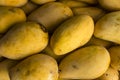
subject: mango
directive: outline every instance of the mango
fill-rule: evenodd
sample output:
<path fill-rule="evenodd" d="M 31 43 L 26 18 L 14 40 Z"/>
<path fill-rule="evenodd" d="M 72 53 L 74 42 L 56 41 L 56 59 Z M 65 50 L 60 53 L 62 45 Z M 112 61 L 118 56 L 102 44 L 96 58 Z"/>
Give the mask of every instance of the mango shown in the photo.
<path fill-rule="evenodd" d="M 120 10 L 120 4 L 119 6 L 120 0 L 98 0 L 99 4 L 105 9 L 111 11 L 113 11 Z"/>
<path fill-rule="evenodd" d="M 0 34 L 4 33 L 12 26 L 17 23 L 18 23 L 26 21 L 26 16 L 23 10 L 19 8 L 7 7 L 0 7 Z"/>
<path fill-rule="evenodd" d="M 0 6 L 6 6 L 19 7 L 24 5 L 29 1 L 27 0 L 0 0 Z"/>
<path fill-rule="evenodd" d="M 14 67 L 10 70 L 10 74 L 11 80 L 57 80 L 58 78 L 58 67 L 57 63 L 55 59 L 47 55 L 43 54 L 36 54 L 34 55 L 33 55 L 25 59 L 19 63 Z"/>
<path fill-rule="evenodd" d="M 94 36 L 101 39 L 113 42 L 119 44 L 120 44 L 120 36 L 119 38 L 120 34 L 120 11 L 115 11 L 117 12 L 112 12 L 105 15 L 97 21 L 95 25 Z"/>
<path fill-rule="evenodd" d="M 59 76 L 60 78 L 69 79 L 94 79 L 99 77 L 103 75 L 107 70 L 110 64 L 110 56 L 108 50 L 101 46 L 87 46 L 89 47 L 84 47 L 79 49 L 72 52 L 61 61 L 59 65 Z"/>
<path fill-rule="evenodd" d="M 66 54 L 84 45 L 89 41 L 92 36 L 94 29 L 94 24 L 93 20 L 90 16 L 86 15 L 78 15 L 80 16 L 75 16 L 67 20 L 58 27 L 55 31 L 51 37 L 50 41 L 50 45 L 52 49 L 56 55 L 61 55 Z"/>
<path fill-rule="evenodd" d="M 51 33 L 56 29 L 58 25 L 62 23 L 64 21 L 72 16 L 73 16 L 72 10 L 67 6 L 59 2 L 49 2 L 51 3 L 46 3 L 46 4 L 40 7 L 34 11 L 28 16 L 28 20 L 30 21 L 34 21 L 39 23 L 45 26 L 45 27 L 49 32 L 50 33 Z"/>
<path fill-rule="evenodd" d="M 21 59 L 31 55 L 37 53 L 41 51 L 47 46 L 48 42 L 48 34 L 44 29 L 44 27 L 40 25 L 35 22 L 22 22 L 24 23 L 17 24 L 10 29 L 0 40 L 0 55 L 10 59 Z"/>

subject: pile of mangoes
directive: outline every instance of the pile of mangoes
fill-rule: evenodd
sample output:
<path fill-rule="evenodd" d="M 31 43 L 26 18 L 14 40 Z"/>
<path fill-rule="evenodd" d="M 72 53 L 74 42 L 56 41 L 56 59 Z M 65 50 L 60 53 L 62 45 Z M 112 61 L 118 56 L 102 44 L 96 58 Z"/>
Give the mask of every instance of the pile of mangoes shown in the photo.
<path fill-rule="evenodd" d="M 0 0 L 0 80 L 119 80 L 120 62 L 120 0 Z"/>

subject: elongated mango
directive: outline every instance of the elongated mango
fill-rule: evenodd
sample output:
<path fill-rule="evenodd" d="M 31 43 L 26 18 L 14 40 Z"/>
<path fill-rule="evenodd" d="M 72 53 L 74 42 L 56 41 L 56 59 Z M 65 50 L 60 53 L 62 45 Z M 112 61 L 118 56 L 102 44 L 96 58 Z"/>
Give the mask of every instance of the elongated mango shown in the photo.
<path fill-rule="evenodd" d="M 105 14 L 105 11 L 99 8 L 95 7 L 74 7 L 76 8 L 72 8 L 72 10 L 75 16 L 76 15 L 85 14 L 90 16 L 96 21 Z"/>
<path fill-rule="evenodd" d="M 25 59 L 19 63 L 14 67 L 10 70 L 10 74 L 11 80 L 57 80 L 58 78 L 58 67 L 57 63 L 54 58 L 51 57 L 47 55 L 43 54 L 37 54 L 33 55 Z"/>
<path fill-rule="evenodd" d="M 30 0 L 33 2 L 40 5 L 43 4 L 54 1 L 57 1 L 55 0 Z"/>
<path fill-rule="evenodd" d="M 52 3 L 47 3 L 44 5 L 40 7 L 29 15 L 28 18 L 28 20 L 33 21 L 35 21 L 45 26 L 47 30 L 51 33 L 55 30 L 58 25 L 73 15 L 72 10 L 67 6 L 61 3 L 57 2 L 50 2 Z"/>
<path fill-rule="evenodd" d="M 85 46 L 93 45 L 102 46 L 108 48 L 114 43 L 111 43 L 111 42 L 100 39 L 93 36 L 92 37 L 89 41 Z"/>
<path fill-rule="evenodd" d="M 103 8 L 111 11 L 120 10 L 120 4 L 119 6 L 120 0 L 97 0 L 99 3 Z"/>
<path fill-rule="evenodd" d="M 0 6 L 9 6 L 18 7 L 22 6 L 28 2 L 28 0 L 0 0 Z"/>
<path fill-rule="evenodd" d="M 112 12 L 107 14 L 98 20 L 96 24 L 95 25 L 94 36 L 101 39 L 113 42 L 119 44 L 120 44 L 120 36 L 119 38 L 120 34 L 120 11 L 115 11 L 117 12 Z"/>
<path fill-rule="evenodd" d="M 64 58 L 59 65 L 59 72 L 60 70 L 59 76 L 60 78 L 69 79 L 94 79 L 99 77 L 104 74 L 107 70 L 110 64 L 110 56 L 108 50 L 101 46 L 87 46 L 89 47 L 84 47 L 77 50 L 76 50 Z"/>
<path fill-rule="evenodd" d="M 70 52 L 76 49 L 77 48 L 82 46 L 88 42 L 92 36 L 94 29 L 94 24 L 93 20 L 90 16 L 84 15 L 78 15 L 80 16 L 75 16 L 67 20 L 58 27 L 53 34 L 51 38 L 50 43 L 51 47 L 56 55 L 62 55 Z"/>
<path fill-rule="evenodd" d="M 48 33 L 45 31 L 44 31 L 43 27 L 35 22 L 26 22 L 18 24 L 13 27 L 1 38 L 0 43 L 0 55 L 6 57 L 6 58 L 15 59 L 20 59 L 28 56 L 39 52 L 43 50 L 47 45 L 48 41 Z"/>
<path fill-rule="evenodd" d="M 7 7 L 0 7 L 0 33 L 4 33 L 12 26 L 17 23 L 26 21 L 26 16 L 23 10 L 19 8 Z"/>
<path fill-rule="evenodd" d="M 97 0 L 77 0 L 83 2 L 90 4 L 97 4 Z"/>
<path fill-rule="evenodd" d="M 70 7 L 70 8 L 79 7 L 84 7 L 88 6 L 88 4 L 75 0 L 60 0 L 60 2 Z"/>

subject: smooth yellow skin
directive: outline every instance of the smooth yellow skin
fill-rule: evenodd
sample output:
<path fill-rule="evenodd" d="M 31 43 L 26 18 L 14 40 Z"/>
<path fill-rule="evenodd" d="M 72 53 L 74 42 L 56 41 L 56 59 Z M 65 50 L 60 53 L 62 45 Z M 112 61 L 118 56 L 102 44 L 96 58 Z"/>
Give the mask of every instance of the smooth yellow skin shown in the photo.
<path fill-rule="evenodd" d="M 35 9 L 39 6 L 35 4 L 29 1 L 29 2 L 25 4 L 25 5 L 20 8 L 24 10 L 23 11 L 27 14 L 28 14 L 35 10 Z"/>
<path fill-rule="evenodd" d="M 120 0 L 98 0 L 99 3 L 103 8 L 111 11 L 120 10 L 120 3 L 119 5 L 120 1 Z"/>
<path fill-rule="evenodd" d="M 97 4 L 97 0 L 77 0 L 83 2 L 90 4 Z"/>
<path fill-rule="evenodd" d="M 115 46 L 111 47 L 110 49 L 108 49 L 110 53 L 111 61 L 111 66 L 115 69 L 120 71 L 120 57 L 119 59 L 120 55 L 120 46 Z"/>
<path fill-rule="evenodd" d="M 61 0 L 59 1 L 66 5 L 70 7 L 70 8 L 79 7 L 85 7 L 89 5 L 87 4 L 79 1 L 73 0 Z"/>
<path fill-rule="evenodd" d="M 46 3 L 46 4 L 40 7 L 29 15 L 28 18 L 28 20 L 33 21 L 35 21 L 45 26 L 47 30 L 51 33 L 55 30 L 53 29 L 57 29 L 55 28 L 59 26 L 58 25 L 70 17 L 73 16 L 72 10 L 67 6 L 59 2 L 49 2 L 51 3 Z"/>
<path fill-rule="evenodd" d="M 59 78 L 58 80 L 93 80 L 91 79 L 63 79 Z"/>
<path fill-rule="evenodd" d="M 72 8 L 72 10 L 75 16 L 76 15 L 85 14 L 90 16 L 96 21 L 102 16 L 105 14 L 105 11 L 99 8 L 95 7 L 74 7 L 76 8 Z"/>
<path fill-rule="evenodd" d="M 0 63 L 0 80 L 11 80 L 9 74 L 9 69 L 17 63 L 17 61 L 7 59 L 1 62 Z"/>
<path fill-rule="evenodd" d="M 24 5 L 29 1 L 27 0 L 0 0 L 0 6 L 6 6 L 19 7 Z"/>
<path fill-rule="evenodd" d="M 67 20 L 58 27 L 53 34 L 50 40 L 50 43 L 51 47 L 56 55 L 61 55 L 66 54 L 74 50 L 79 47 L 83 46 L 84 45 L 89 41 L 92 36 L 94 29 L 94 24 L 93 20 L 90 16 L 84 15 L 78 15 L 80 16 L 75 16 Z"/>
<path fill-rule="evenodd" d="M 40 5 L 43 4 L 54 1 L 57 1 L 55 0 L 30 0 L 33 2 Z"/>
<path fill-rule="evenodd" d="M 108 68 L 110 64 L 110 57 L 109 53 L 104 47 L 100 46 L 87 46 L 89 47 L 84 47 L 77 50 L 76 50 L 64 58 L 59 65 L 59 76 L 60 78 L 71 79 L 94 79 L 99 77 L 105 73 Z"/>
<path fill-rule="evenodd" d="M 120 44 L 120 36 L 119 38 L 120 34 L 120 11 L 115 11 L 117 12 L 112 12 L 107 14 L 98 20 L 95 26 L 94 35 L 95 37 L 105 40 L 110 41 L 115 43 Z"/>
<path fill-rule="evenodd" d="M 94 80 L 119 80 L 119 72 L 115 69 L 111 67 L 109 67 L 105 73 L 103 75 L 96 79 Z"/>
<path fill-rule="evenodd" d="M 23 10 L 19 8 L 7 7 L 0 7 L 0 33 L 4 33 L 12 26 L 17 23 L 26 21 L 26 16 Z"/>
<path fill-rule="evenodd" d="M 4 35 L 0 41 L 0 55 L 1 55 L 7 58 L 14 59 L 21 59 L 30 55 L 37 53 L 41 51 L 47 46 L 48 42 L 48 33 L 44 31 L 42 26 L 34 22 L 26 22 L 18 24 L 13 27 Z"/>
<path fill-rule="evenodd" d="M 93 36 L 92 37 L 86 45 L 85 43 L 85 46 L 94 45 L 102 46 L 108 48 L 114 43 L 111 43 L 111 42 L 100 39 Z"/>
<path fill-rule="evenodd" d="M 57 62 L 60 62 L 61 60 L 65 55 L 56 55 L 53 51 L 49 44 L 47 46 L 42 52 L 45 53 L 50 56 L 57 60 Z"/>
<path fill-rule="evenodd" d="M 14 67 L 10 70 L 10 74 L 11 80 L 57 80 L 58 78 L 58 69 L 57 62 L 54 60 L 55 59 L 49 56 L 44 54 L 36 54 L 34 55 L 33 55 L 25 59 L 19 63 Z"/>

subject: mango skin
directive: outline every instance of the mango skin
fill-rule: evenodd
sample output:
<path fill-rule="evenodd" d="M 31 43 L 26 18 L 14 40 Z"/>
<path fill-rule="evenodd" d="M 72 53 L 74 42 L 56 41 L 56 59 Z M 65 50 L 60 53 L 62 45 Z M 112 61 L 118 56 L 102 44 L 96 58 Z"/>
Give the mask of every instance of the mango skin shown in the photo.
<path fill-rule="evenodd" d="M 109 53 L 110 53 L 111 61 L 111 67 L 112 67 L 117 70 L 120 71 L 120 57 L 119 59 L 120 55 L 120 46 L 112 46 L 112 47 L 108 49 Z"/>
<path fill-rule="evenodd" d="M 7 59 L 1 62 L 0 63 L 0 76 L 1 74 L 0 79 L 1 80 L 10 80 L 9 71 L 10 68 L 17 64 L 18 61 Z"/>
<path fill-rule="evenodd" d="M 72 9 L 74 15 L 78 15 L 82 14 L 91 16 L 94 20 L 95 22 L 101 18 L 105 13 L 106 12 L 102 9 L 97 7 L 91 7 L 87 6 L 89 7 L 78 7 L 72 8 Z"/>
<path fill-rule="evenodd" d="M 114 11 L 116 12 L 112 12 L 105 15 L 97 21 L 95 25 L 94 36 L 101 39 L 113 42 L 119 44 L 120 44 L 120 36 L 119 38 L 120 34 L 120 11 Z"/>
<path fill-rule="evenodd" d="M 95 45 L 99 46 L 103 46 L 103 47 L 107 48 L 111 47 L 113 43 L 112 43 L 108 41 L 97 38 L 93 36 L 92 37 L 88 42 L 88 43 L 84 45 L 86 46 Z"/>
<path fill-rule="evenodd" d="M 97 4 L 98 3 L 97 0 L 77 0 L 79 1 L 90 4 Z"/>
<path fill-rule="evenodd" d="M 70 7 L 70 8 L 79 7 L 84 7 L 89 6 L 89 5 L 83 2 L 82 2 L 75 0 L 60 0 L 60 2 Z"/>
<path fill-rule="evenodd" d="M 110 66 L 107 70 L 103 75 L 96 79 L 94 80 L 119 80 L 119 74 L 118 70 L 115 69 Z"/>
<path fill-rule="evenodd" d="M 19 7 L 24 5 L 29 1 L 27 0 L 0 0 L 0 6 L 6 6 Z"/>
<path fill-rule="evenodd" d="M 10 74 L 11 80 L 57 80 L 58 78 L 58 66 L 56 60 L 49 56 L 44 54 L 37 54 L 33 55 L 25 59 L 19 63 L 14 67 L 10 70 Z"/>
<path fill-rule="evenodd" d="M 49 2 L 55 1 L 57 0 L 31 0 L 31 2 L 41 5 Z"/>
<path fill-rule="evenodd" d="M 26 16 L 23 10 L 19 8 L 7 7 L 0 7 L 0 32 L 1 34 L 6 32 L 10 27 L 17 23 L 26 21 Z"/>
<path fill-rule="evenodd" d="M 42 52 L 52 57 L 58 62 L 60 62 L 61 61 L 64 56 L 65 58 L 65 55 L 56 55 L 53 51 L 49 44 L 47 46 Z"/>
<path fill-rule="evenodd" d="M 64 21 L 71 17 L 72 16 L 73 16 L 72 10 L 67 6 L 59 2 L 49 2 L 51 3 L 47 3 L 40 7 L 34 11 L 28 16 L 28 20 L 30 21 L 34 21 L 39 23 L 45 26 L 45 27 L 48 31 L 49 33 L 53 33 L 54 31 L 58 26 L 59 25 Z"/>
<path fill-rule="evenodd" d="M 87 46 L 89 47 L 84 47 L 74 51 L 63 59 L 59 65 L 59 72 L 60 70 L 59 76 L 60 78 L 69 79 L 94 79 L 99 77 L 104 74 L 107 70 L 110 64 L 110 56 L 108 50 L 101 46 Z"/>
<path fill-rule="evenodd" d="M 48 33 L 43 30 L 43 27 L 35 22 L 25 22 L 23 23 L 17 24 L 14 26 L 1 38 L 0 43 L 0 55 L 6 57 L 6 58 L 15 59 L 21 59 L 30 55 L 35 54 L 41 51 L 47 46 L 48 42 Z"/>
<path fill-rule="evenodd" d="M 82 46 L 88 42 L 92 36 L 94 29 L 94 24 L 93 20 L 90 16 L 86 15 L 77 15 L 79 16 L 75 16 L 67 20 L 58 27 L 55 31 L 51 37 L 50 41 L 50 45 L 56 55 L 61 55 L 66 54 Z"/>
<path fill-rule="evenodd" d="M 120 0 L 98 0 L 99 4 L 105 9 L 110 10 L 108 11 L 113 11 L 120 10 L 120 4 L 119 6 Z"/>
<path fill-rule="evenodd" d="M 33 3 L 29 1 L 28 3 L 27 3 L 23 6 L 21 8 L 25 13 L 26 14 L 28 15 L 29 14 L 33 11 L 38 7 L 38 5 Z"/>

